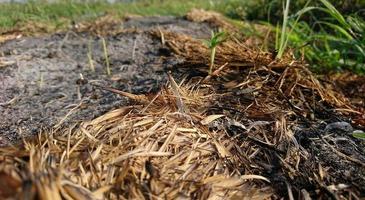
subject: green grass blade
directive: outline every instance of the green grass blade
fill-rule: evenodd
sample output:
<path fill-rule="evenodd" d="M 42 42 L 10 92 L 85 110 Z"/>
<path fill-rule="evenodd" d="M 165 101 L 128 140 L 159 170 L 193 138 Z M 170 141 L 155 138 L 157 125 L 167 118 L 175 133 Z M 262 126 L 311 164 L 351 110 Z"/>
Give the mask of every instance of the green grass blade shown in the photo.
<path fill-rule="evenodd" d="M 343 26 L 344 28 L 349 29 L 350 29 L 350 27 L 349 25 L 341 13 L 327 0 L 320 0 L 323 5 L 327 8 L 327 12 Z"/>
<path fill-rule="evenodd" d="M 286 31 L 288 22 L 288 18 L 289 10 L 290 0 L 286 0 L 286 3 L 284 11 L 283 21 L 281 34 L 280 41 L 280 45 L 278 51 L 277 57 L 280 58 L 282 57 L 285 49 L 285 41 L 287 36 Z"/>
<path fill-rule="evenodd" d="M 345 29 L 338 25 L 332 23 L 326 22 L 319 22 L 320 24 L 324 24 L 333 29 L 337 31 L 347 38 L 348 39 L 352 40 L 354 39 L 351 34 L 346 31 Z"/>

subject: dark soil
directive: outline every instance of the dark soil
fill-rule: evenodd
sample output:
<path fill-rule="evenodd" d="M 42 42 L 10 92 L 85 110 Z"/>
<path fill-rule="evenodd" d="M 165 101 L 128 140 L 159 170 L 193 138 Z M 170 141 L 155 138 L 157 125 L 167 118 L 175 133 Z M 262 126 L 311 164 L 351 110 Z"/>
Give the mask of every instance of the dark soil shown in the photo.
<path fill-rule="evenodd" d="M 117 35 L 105 37 L 112 76 L 106 75 L 106 63 L 101 38 L 87 33 L 67 32 L 44 37 L 31 37 L 10 41 L 0 46 L 0 55 L 8 61 L 14 62 L 14 64 L 0 68 L 0 111 L 1 115 L 0 128 L 0 145 L 6 145 L 17 141 L 21 138 L 36 134 L 45 128 L 59 127 L 70 123 L 94 118 L 116 107 L 127 103 L 127 99 L 106 91 L 102 91 L 91 86 L 86 81 L 116 88 L 120 90 L 135 93 L 145 93 L 157 91 L 167 80 L 166 72 L 170 70 L 180 61 L 171 54 L 169 50 L 162 45 L 160 40 L 147 32 L 157 28 L 190 35 L 197 38 L 209 37 L 212 27 L 203 23 L 196 23 L 173 17 L 152 17 L 148 18 L 132 18 L 119 25 L 127 30 Z M 95 72 L 91 72 L 88 55 L 90 48 L 95 67 Z M 81 81 L 81 74 L 85 81 Z M 176 69 L 173 73 L 179 73 Z"/>
<path fill-rule="evenodd" d="M 351 188 L 355 188 L 361 192 L 360 196 L 365 196 L 365 147 L 364 142 L 359 139 L 355 139 L 350 135 L 352 131 L 351 126 L 345 122 L 333 122 L 326 126 L 328 126 L 339 124 L 350 127 L 350 131 L 345 127 L 336 127 L 333 129 L 327 131 L 325 124 L 320 124 L 312 128 L 308 128 L 299 130 L 295 133 L 295 138 L 296 137 L 300 146 L 303 147 L 302 152 L 306 153 L 307 159 L 303 160 L 299 168 L 300 174 L 293 182 L 299 188 L 304 188 L 308 191 L 314 191 L 313 185 L 320 185 L 318 192 L 325 194 L 329 198 L 335 199 L 336 197 L 334 190 L 351 190 Z M 324 175 L 322 176 L 317 176 L 313 174 L 313 171 Z M 356 162 L 350 160 L 355 158 Z"/>

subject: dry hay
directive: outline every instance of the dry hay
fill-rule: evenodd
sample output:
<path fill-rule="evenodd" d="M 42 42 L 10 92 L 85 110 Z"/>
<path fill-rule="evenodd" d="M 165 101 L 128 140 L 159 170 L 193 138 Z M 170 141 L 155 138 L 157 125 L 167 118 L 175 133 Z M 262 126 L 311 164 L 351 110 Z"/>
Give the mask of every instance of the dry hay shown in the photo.
<path fill-rule="evenodd" d="M 223 43 L 217 47 L 215 61 L 216 66 L 220 66 L 226 63 L 230 66 L 243 67 L 252 67 L 264 65 L 270 68 L 285 68 L 291 66 L 300 66 L 303 64 L 301 62 L 293 60 L 293 59 L 287 56 L 283 59 L 279 60 L 274 59 L 275 57 L 274 53 L 262 52 L 248 47 L 245 43 L 241 42 L 234 38 Z M 192 38 L 186 35 L 171 33 L 173 32 L 163 32 L 164 38 L 168 47 L 172 49 L 174 53 L 186 59 L 186 65 L 209 65 L 210 60 L 210 51 L 207 46 L 203 44 L 200 40 Z M 155 32 L 156 36 L 160 37 L 161 33 Z"/>
<path fill-rule="evenodd" d="M 261 51 L 250 48 L 236 38 L 233 37 L 228 40 L 217 47 L 215 60 L 215 64 L 218 74 L 223 68 L 231 68 L 231 71 L 250 68 L 259 69 L 263 67 L 273 75 L 280 77 L 275 84 L 277 90 L 281 90 L 284 83 L 289 79 L 290 84 L 287 89 L 287 95 L 291 96 L 298 86 L 316 90 L 322 99 L 331 103 L 339 107 L 345 107 L 351 111 L 353 111 L 347 99 L 341 94 L 335 91 L 330 85 L 322 85 L 312 73 L 306 68 L 306 64 L 299 60 L 295 60 L 288 54 L 281 59 L 276 59 L 275 54 Z M 151 33 L 157 37 L 163 37 L 166 44 L 177 56 L 180 56 L 185 59 L 185 66 L 201 68 L 210 64 L 210 51 L 207 46 L 203 44 L 200 40 L 192 38 L 186 35 L 167 32 L 156 31 Z M 276 74 L 273 70 L 279 70 L 280 72 Z M 230 70 L 223 69 L 226 73 Z M 233 81 L 239 81 L 235 77 Z M 233 70 L 232 67 L 238 67 Z"/>
<path fill-rule="evenodd" d="M 115 35 L 122 32 L 126 31 L 123 27 L 123 22 L 121 21 L 139 17 L 136 15 L 126 15 L 122 17 L 116 16 L 111 13 L 107 13 L 104 15 L 100 16 L 95 19 L 90 20 L 70 21 L 66 19 L 61 18 L 60 21 L 61 26 L 47 23 L 43 22 L 33 21 L 22 22 L 17 24 L 9 30 L 0 30 L 0 44 L 10 40 L 17 39 L 26 36 L 41 36 L 53 33 L 65 31 L 71 31 L 80 33 L 83 32 L 87 32 L 96 35 Z"/>
<path fill-rule="evenodd" d="M 91 121 L 82 123 L 79 128 L 72 127 L 61 134 L 53 134 L 32 142 L 25 142 L 23 149 L 14 149 L 10 147 L 1 151 L 1 164 L 0 168 L 3 184 L 0 190 L 1 197 L 8 197 L 17 192 L 19 199 L 22 195 L 44 199 L 100 199 L 105 192 L 105 197 L 112 199 L 122 198 L 135 199 L 156 199 L 163 198 L 172 199 L 181 198 L 216 199 L 224 196 L 240 199 L 244 197 L 259 199 L 273 195 L 271 189 L 268 184 L 269 180 L 261 175 L 255 174 L 255 170 L 249 169 L 247 160 L 239 156 L 257 151 L 254 147 L 248 152 L 241 152 L 240 146 L 250 146 L 250 144 L 239 144 L 225 133 L 224 129 L 209 132 L 208 124 L 222 116 L 204 114 L 207 108 L 216 97 L 210 94 L 210 89 L 188 84 L 181 88 L 174 84 L 156 96 L 151 98 L 151 102 L 142 106 L 131 106 L 117 109 Z M 27 186 L 20 183 L 28 181 Z"/>
<path fill-rule="evenodd" d="M 323 168 L 308 151 L 298 144 L 293 132 L 304 124 L 313 130 L 312 123 L 317 122 L 314 112 L 323 112 L 330 116 L 338 117 L 339 113 L 328 111 L 328 107 L 335 108 L 343 114 L 361 114 L 340 94 L 322 85 L 300 62 L 291 60 L 288 56 L 281 60 L 274 59 L 272 55 L 247 48 L 237 40 L 231 40 L 218 47 L 216 65 L 220 67 L 209 78 L 192 78 L 179 84 L 169 75 L 170 81 L 159 93 L 147 95 L 135 95 L 104 86 L 95 85 L 97 87 L 130 98 L 135 104 L 114 110 L 93 120 L 47 134 L 41 134 L 36 140 L 24 141 L 23 145 L 0 149 L 0 198 L 16 199 L 20 198 L 57 199 L 246 199 L 278 199 L 283 197 L 291 199 L 297 198 L 308 199 L 309 195 L 319 198 L 357 199 L 359 192 L 359 188 L 334 183 L 337 179 Z M 185 65 L 203 71 L 207 70 L 209 50 L 198 41 L 186 36 L 160 31 L 152 33 L 163 38 L 171 49 L 186 60 Z M 364 167 L 362 163 L 355 158 L 349 158 L 345 155 L 343 162 Z M 313 187 L 311 191 L 306 191 L 306 185 Z"/>
<path fill-rule="evenodd" d="M 109 34 L 110 35 L 115 34 L 115 35 L 123 31 L 123 27 L 120 18 L 115 16 L 111 14 L 107 14 L 105 15 L 97 18 L 96 20 L 82 21 L 78 23 L 74 23 L 72 29 L 76 32 L 86 32 L 91 33 L 97 35 L 105 35 Z M 128 18 L 128 16 L 125 17 Z"/>
<path fill-rule="evenodd" d="M 191 11 L 186 14 L 185 18 L 190 21 L 202 23 L 203 22 L 208 23 L 215 27 L 224 29 L 231 32 L 235 32 L 238 30 L 235 26 L 228 22 L 227 23 L 227 19 L 224 16 L 219 13 L 212 11 L 208 11 L 201 9 L 192 9 Z"/>
<path fill-rule="evenodd" d="M 266 42 L 271 41 L 276 38 L 273 32 L 273 27 L 271 27 L 266 24 L 265 25 L 257 23 L 253 23 L 248 21 L 243 21 L 235 20 L 227 18 L 221 14 L 213 11 L 208 11 L 201 9 L 193 9 L 185 15 L 186 19 L 193 22 L 203 23 L 207 23 L 211 25 L 215 29 L 223 31 L 228 32 L 238 38 L 245 40 L 246 47 L 256 48 L 259 46 L 264 46 Z M 242 29 L 255 36 L 254 37 L 250 37 L 246 35 L 241 33 Z"/>

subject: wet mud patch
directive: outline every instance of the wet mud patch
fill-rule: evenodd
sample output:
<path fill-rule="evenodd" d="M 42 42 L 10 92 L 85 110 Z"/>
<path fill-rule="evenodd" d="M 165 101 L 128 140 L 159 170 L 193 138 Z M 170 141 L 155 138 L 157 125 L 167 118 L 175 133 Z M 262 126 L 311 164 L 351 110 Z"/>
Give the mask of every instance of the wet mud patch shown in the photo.
<path fill-rule="evenodd" d="M 127 104 L 126 99 L 112 93 L 94 88 L 88 83 L 95 83 L 114 87 L 120 90 L 135 93 L 150 93 L 158 90 L 167 80 L 166 72 L 171 70 L 175 73 L 180 75 L 184 72 L 173 70 L 173 66 L 180 62 L 170 51 L 162 45 L 159 39 L 151 35 L 149 31 L 156 29 L 188 34 L 196 38 L 208 37 L 212 28 L 208 24 L 191 22 L 183 19 L 172 17 L 158 17 L 142 18 L 138 17 L 129 19 L 119 25 L 127 30 L 116 35 L 99 37 L 86 33 L 67 32 L 44 37 L 30 37 L 9 41 L 1 45 L 0 50 L 1 59 L 6 61 L 7 65 L 0 68 L 0 111 L 1 115 L 0 128 L 0 145 L 5 145 L 17 141 L 21 138 L 36 134 L 45 128 L 60 127 L 64 125 L 97 117 L 113 108 Z M 109 62 L 111 74 L 107 75 L 107 62 Z M 107 48 L 105 52 L 102 39 L 105 39 Z"/>

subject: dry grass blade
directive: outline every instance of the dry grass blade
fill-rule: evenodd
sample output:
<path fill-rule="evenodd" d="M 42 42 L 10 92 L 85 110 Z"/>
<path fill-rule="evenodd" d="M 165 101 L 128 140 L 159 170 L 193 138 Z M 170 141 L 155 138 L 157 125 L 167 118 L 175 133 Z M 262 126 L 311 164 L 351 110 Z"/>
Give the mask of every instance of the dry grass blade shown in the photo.
<path fill-rule="evenodd" d="M 94 86 L 101 89 L 106 90 L 119 95 L 129 98 L 137 102 L 144 104 L 147 104 L 151 101 L 144 95 L 137 95 L 130 93 L 118 90 L 114 88 L 93 84 L 93 86 Z"/>
<path fill-rule="evenodd" d="M 63 181 L 61 184 L 64 190 L 67 194 L 69 196 L 73 199 L 84 200 L 95 199 L 99 199 L 95 197 L 94 194 L 87 189 L 71 182 L 67 181 Z"/>
<path fill-rule="evenodd" d="M 202 120 L 201 119 L 201 123 L 204 125 L 207 125 L 215 120 L 216 120 L 225 116 L 226 115 L 210 115 L 206 117 Z"/>
<path fill-rule="evenodd" d="M 187 111 L 183 101 L 181 97 L 181 94 L 182 92 L 179 87 L 170 73 L 168 75 L 172 90 L 174 95 L 176 99 L 176 104 L 178 108 L 179 112 L 184 113 L 188 112 Z"/>

